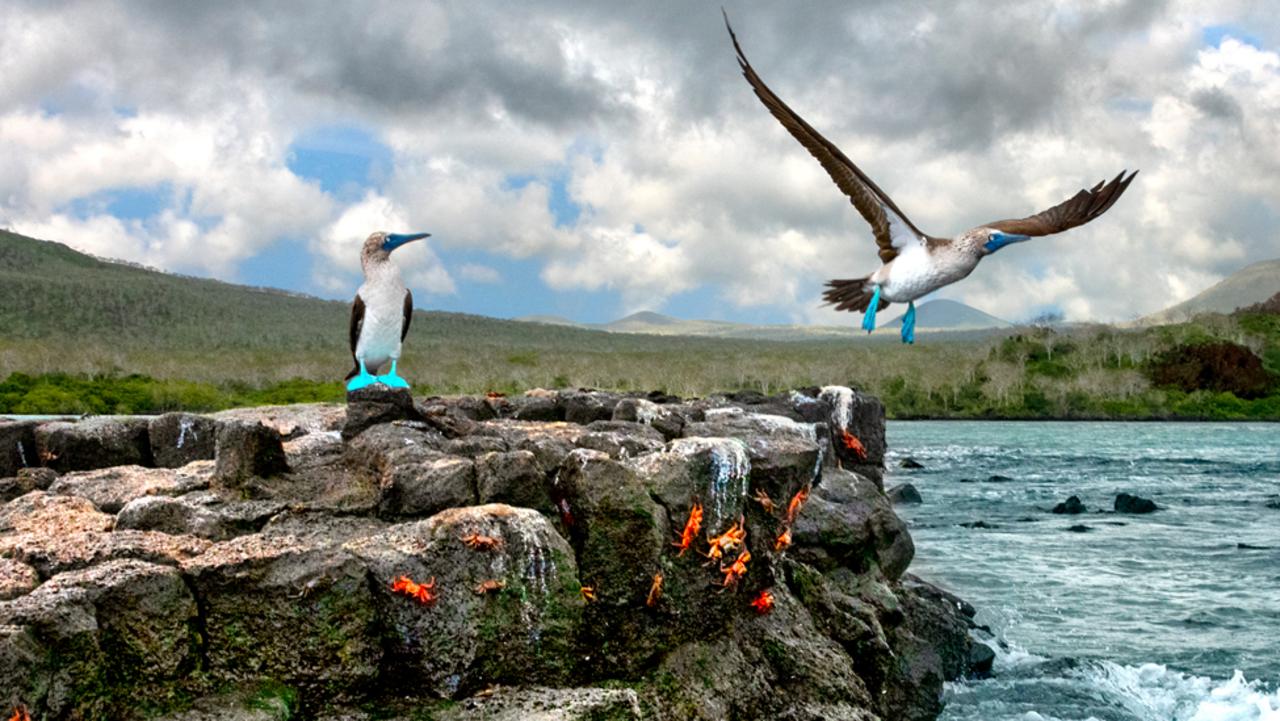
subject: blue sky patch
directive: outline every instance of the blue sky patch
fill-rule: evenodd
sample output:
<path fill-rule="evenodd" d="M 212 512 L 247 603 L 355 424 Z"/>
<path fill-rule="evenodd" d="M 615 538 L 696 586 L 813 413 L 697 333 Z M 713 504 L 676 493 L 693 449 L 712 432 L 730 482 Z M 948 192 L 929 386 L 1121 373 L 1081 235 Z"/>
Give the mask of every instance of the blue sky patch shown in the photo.
<path fill-rule="evenodd" d="M 286 164 L 290 171 L 302 178 L 316 181 L 323 191 L 342 201 L 355 201 L 360 199 L 368 189 L 380 189 L 392 171 L 394 153 L 368 130 L 356 126 L 336 125 L 313 128 L 299 135 L 288 148 Z"/>
<path fill-rule="evenodd" d="M 153 217 L 173 203 L 173 186 L 168 183 L 162 183 L 154 186 L 138 187 L 125 187 L 108 189 L 72 200 L 60 211 L 82 220 L 97 215 L 107 214 L 116 217 L 122 221 L 143 220 Z"/>
<path fill-rule="evenodd" d="M 1229 37 L 1259 49 L 1263 46 L 1260 40 L 1240 27 L 1232 24 L 1209 25 L 1202 29 L 1202 40 L 1209 47 L 1220 47 L 1223 40 Z"/>

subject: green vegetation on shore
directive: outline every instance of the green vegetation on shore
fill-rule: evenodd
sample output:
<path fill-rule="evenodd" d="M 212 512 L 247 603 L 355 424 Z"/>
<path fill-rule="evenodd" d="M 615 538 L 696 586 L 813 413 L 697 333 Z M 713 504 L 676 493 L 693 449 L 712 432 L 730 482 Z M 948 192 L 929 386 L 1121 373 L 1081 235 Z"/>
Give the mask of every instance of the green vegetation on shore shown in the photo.
<path fill-rule="evenodd" d="M 419 394 L 518 392 L 531 388 L 586 387 L 619 390 L 662 390 L 686 397 L 750 388 L 766 393 L 814 385 L 849 384 L 880 396 L 895 418 L 1180 418 L 1280 420 L 1280 314 L 1257 312 L 1203 316 L 1185 324 L 1128 330 L 1099 326 L 1061 329 L 1023 328 L 985 337 L 927 334 L 914 346 L 901 346 L 895 339 L 861 336 L 851 327 L 848 339 L 787 342 L 623 334 L 447 313 L 417 312 L 401 369 Z M 180 409 L 204 411 L 243 405 L 342 400 L 342 377 L 352 364 L 346 344 L 347 304 L 167 274 L 94 259 L 61 246 L 0 232 L 0 380 L 0 413 L 146 413 Z M 1239 348 L 1235 355 L 1185 356 L 1180 348 Z M 1197 380 L 1197 362 L 1228 383 L 1223 387 Z M 1234 387 L 1236 366 L 1242 358 L 1259 366 Z"/>

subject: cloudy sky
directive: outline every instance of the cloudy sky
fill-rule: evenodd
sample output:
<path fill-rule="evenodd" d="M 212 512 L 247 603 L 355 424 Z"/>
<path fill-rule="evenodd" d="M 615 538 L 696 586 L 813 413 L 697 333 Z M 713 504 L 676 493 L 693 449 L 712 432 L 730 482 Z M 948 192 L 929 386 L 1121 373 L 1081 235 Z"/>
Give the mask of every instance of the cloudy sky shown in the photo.
<path fill-rule="evenodd" d="M 434 237 L 396 252 L 420 306 L 508 317 L 546 313 L 599 322 L 645 308 L 683 317 L 767 322 L 855 323 L 818 306 L 823 280 L 867 274 L 878 265 L 869 230 L 818 165 L 764 110 L 738 72 L 716 2 L 216 2 L 66 2 L 6 0 L 0 9 L 0 226 L 95 253 L 184 273 L 348 299 L 357 285 L 359 244 L 371 230 L 430 231 Z M 926 232 L 949 236 L 985 221 L 1035 212 L 1127 167 L 1143 172 L 1106 216 L 1084 228 L 1002 251 L 942 295 L 1016 321 L 1053 308 L 1073 319 L 1123 320 L 1182 300 L 1250 262 L 1280 256 L 1280 15 L 1269 0 L 1175 0 L 918 2 L 865 0 L 852 2 L 725 3 L 749 58 L 775 91 L 866 170 Z"/>

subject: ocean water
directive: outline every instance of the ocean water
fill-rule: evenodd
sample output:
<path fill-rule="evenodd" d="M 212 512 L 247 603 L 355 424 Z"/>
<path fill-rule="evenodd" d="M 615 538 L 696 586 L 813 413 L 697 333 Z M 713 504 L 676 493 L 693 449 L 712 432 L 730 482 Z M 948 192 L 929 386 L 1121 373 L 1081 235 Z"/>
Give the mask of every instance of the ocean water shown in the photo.
<path fill-rule="evenodd" d="M 1252 424 L 998 422 L 890 422 L 887 487 L 909 481 L 919 489 L 925 503 L 896 509 L 910 526 L 917 552 L 911 571 L 960 595 L 979 608 L 977 621 L 990 627 L 997 656 L 993 678 L 948 684 L 944 720 L 1005 721 L 1099 720 L 1104 721 L 1280 721 L 1280 509 L 1265 505 L 1280 500 L 1280 425 Z M 1114 497 L 1121 491 L 1153 499 L 1162 509 L 1150 515 L 1113 514 Z M 1071 495 L 1078 495 L 1089 511 L 1080 515 L 1052 515 L 1048 510 Z M 926 466 L 916 471 L 897 467 L 908 456 Z M 989 528 L 961 526 L 981 521 Z"/>

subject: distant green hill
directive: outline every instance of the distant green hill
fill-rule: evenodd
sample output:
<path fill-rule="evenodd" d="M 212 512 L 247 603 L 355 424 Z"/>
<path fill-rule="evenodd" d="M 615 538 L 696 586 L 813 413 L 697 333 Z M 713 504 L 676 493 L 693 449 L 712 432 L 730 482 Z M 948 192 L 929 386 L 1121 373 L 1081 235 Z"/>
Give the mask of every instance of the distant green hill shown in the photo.
<path fill-rule="evenodd" d="M 1153 386 L 1151 368 L 1172 350 L 1218 342 L 1222 357 L 1256 355 L 1265 371 L 1280 375 L 1280 316 L 1261 312 L 1200 316 L 1195 322 L 1128 331 L 1102 326 L 941 331 L 919 336 L 916 346 L 900 345 L 893 325 L 869 337 L 850 327 L 824 329 L 679 320 L 650 313 L 624 319 L 623 329 L 663 329 L 645 334 L 418 310 L 399 370 L 419 393 L 519 392 L 533 387 L 665 390 L 685 397 L 746 388 L 769 393 L 809 386 L 849 384 L 880 396 L 893 417 L 1020 418 L 1193 418 L 1280 419 L 1280 394 L 1244 399 L 1210 386 L 1200 387 L 1186 354 L 1179 356 L 1179 388 Z M 58 244 L 0 231 L 0 413 L 153 412 L 182 408 L 202 410 L 233 405 L 342 399 L 342 380 L 351 363 L 347 340 L 347 303 L 170 274 L 90 257 Z M 723 336 L 676 335 L 697 329 Z M 933 315 L 934 304 L 922 304 L 919 313 Z M 1223 342 L 1250 344 L 1227 350 Z"/>
<path fill-rule="evenodd" d="M 1265 301 L 1280 290 L 1280 258 L 1251 264 L 1189 299 L 1166 309 L 1139 319 L 1138 323 L 1142 325 L 1157 325 L 1182 322 L 1190 319 L 1197 314 L 1209 312 L 1227 314 L 1238 308 L 1248 306 Z"/>
<path fill-rule="evenodd" d="M 920 304 L 917 308 L 916 326 L 921 330 L 973 330 L 993 328 L 1011 328 L 1011 323 L 959 302 L 945 299 L 936 299 Z M 902 324 L 902 315 L 884 325 L 893 328 L 900 328 Z"/>

